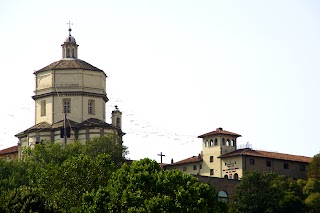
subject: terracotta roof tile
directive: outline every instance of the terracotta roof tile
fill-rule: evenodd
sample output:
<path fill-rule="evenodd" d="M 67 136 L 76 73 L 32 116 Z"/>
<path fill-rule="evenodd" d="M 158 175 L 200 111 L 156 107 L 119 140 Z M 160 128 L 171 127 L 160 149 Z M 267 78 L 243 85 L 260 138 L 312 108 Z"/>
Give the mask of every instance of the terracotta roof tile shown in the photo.
<path fill-rule="evenodd" d="M 0 151 L 0 155 L 7 154 L 11 153 L 18 152 L 18 146 L 16 146 L 18 145 L 14 146 L 1 150 Z"/>
<path fill-rule="evenodd" d="M 300 156 L 296 155 L 287 154 L 274 152 L 270 152 L 257 150 L 247 149 L 239 149 L 234 151 L 220 156 L 220 158 L 224 158 L 234 156 L 241 156 L 239 155 L 251 156 L 267 158 L 278 159 L 282 160 L 293 161 L 309 163 L 312 159 L 311 157 Z"/>
<path fill-rule="evenodd" d="M 202 157 L 203 156 L 193 156 L 191 157 L 190 157 L 186 159 L 170 164 L 165 165 L 168 166 L 175 165 L 184 164 L 190 163 L 201 162 L 203 160 Z"/>
<path fill-rule="evenodd" d="M 239 135 L 239 134 L 223 130 L 220 126 L 220 128 L 218 128 L 214 131 L 209 132 L 202 135 L 198 136 L 198 138 L 203 138 L 208 136 L 219 135 L 223 135 L 221 134 L 234 136 L 238 137 L 241 137 L 241 135 Z"/>
<path fill-rule="evenodd" d="M 86 62 L 79 59 L 64 59 L 54 62 L 47 66 L 37 71 L 34 72 L 36 73 L 42 71 L 50 70 L 54 70 L 73 69 L 80 69 L 98 71 L 103 72 L 103 71 L 96 67 Z"/>

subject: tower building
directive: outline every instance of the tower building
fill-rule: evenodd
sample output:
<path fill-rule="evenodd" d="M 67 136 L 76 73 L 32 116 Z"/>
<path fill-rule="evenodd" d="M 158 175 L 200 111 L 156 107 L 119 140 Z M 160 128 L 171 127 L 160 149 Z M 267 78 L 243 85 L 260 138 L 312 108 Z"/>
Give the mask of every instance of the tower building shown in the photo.
<path fill-rule="evenodd" d="M 35 102 L 35 125 L 15 135 L 19 140 L 18 146 L 19 148 L 19 156 L 21 156 L 21 151 L 23 147 L 32 146 L 44 140 L 55 142 L 64 142 L 64 138 L 61 138 L 61 132 L 67 131 L 71 136 L 67 138 L 66 143 L 71 143 L 77 141 L 84 142 L 90 139 L 108 134 L 116 134 L 119 138 L 120 143 L 124 134 L 121 129 L 121 113 L 117 107 L 112 113 L 112 124 L 106 123 L 105 109 L 108 99 L 106 91 L 106 80 L 107 76 L 104 71 L 82 60 L 78 59 L 78 45 L 75 39 L 71 34 L 71 27 L 69 27 L 69 34 L 62 45 L 62 59 L 58 61 L 54 62 L 43 68 L 34 72 L 35 78 L 35 89 L 33 98 Z"/>

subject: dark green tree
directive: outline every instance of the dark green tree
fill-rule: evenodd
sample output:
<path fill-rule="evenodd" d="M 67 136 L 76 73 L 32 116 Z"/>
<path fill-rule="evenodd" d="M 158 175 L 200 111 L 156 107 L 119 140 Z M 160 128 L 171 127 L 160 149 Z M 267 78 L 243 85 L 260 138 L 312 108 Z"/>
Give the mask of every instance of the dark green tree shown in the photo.
<path fill-rule="evenodd" d="M 308 178 L 312 178 L 320 180 L 320 154 L 318 154 L 314 156 L 308 166 L 307 169 Z"/>
<path fill-rule="evenodd" d="M 0 208 L 2 212 L 22 212 L 20 213 L 29 212 L 58 212 L 58 210 L 47 202 L 44 196 L 35 188 L 33 188 L 25 186 L 20 186 L 20 187 L 9 191 L 6 194 L 6 196 L 2 197 L 1 203 L 1 207 Z"/>
<path fill-rule="evenodd" d="M 131 166 L 125 164 L 113 174 L 107 187 L 102 188 L 90 194 L 86 194 L 83 198 L 83 211 L 98 212 L 225 212 L 226 208 L 224 204 L 219 205 L 215 191 L 209 185 L 201 183 L 193 175 L 184 174 L 177 170 L 169 171 L 162 171 L 158 163 L 149 159 L 145 159 L 133 163 Z"/>
<path fill-rule="evenodd" d="M 252 171 L 245 174 L 242 180 L 236 188 L 233 202 L 231 205 L 231 212 L 246 212 L 250 213 L 259 212 L 304 212 L 305 208 L 302 195 L 303 197 L 302 187 L 295 180 L 280 176 L 274 173 L 261 173 L 254 171 Z"/>

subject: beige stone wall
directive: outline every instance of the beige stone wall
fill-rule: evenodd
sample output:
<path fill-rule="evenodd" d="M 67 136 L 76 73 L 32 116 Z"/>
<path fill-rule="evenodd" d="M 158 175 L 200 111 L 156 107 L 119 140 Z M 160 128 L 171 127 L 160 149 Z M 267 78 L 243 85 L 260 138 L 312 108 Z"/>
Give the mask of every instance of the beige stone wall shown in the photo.
<path fill-rule="evenodd" d="M 184 164 L 174 165 L 166 167 L 167 170 L 175 170 L 173 169 L 179 170 L 184 173 L 189 174 L 197 175 L 201 173 L 202 169 L 200 169 L 200 165 L 202 165 L 202 162 L 194 162 L 196 163 L 192 163 Z"/>
<path fill-rule="evenodd" d="M 79 123 L 90 118 L 96 118 L 105 121 L 105 102 L 102 97 L 98 97 L 82 95 L 64 95 L 64 93 L 71 92 L 83 92 L 104 95 L 106 94 L 106 77 L 104 72 L 84 70 L 53 70 L 41 72 L 36 74 L 36 85 L 35 96 L 52 92 L 55 92 L 59 95 L 56 95 L 35 100 L 35 105 L 36 117 L 35 115 L 36 124 L 42 122 L 47 122 L 50 124 L 55 123 L 64 119 L 62 104 L 63 98 L 69 98 L 71 101 L 71 113 L 68 113 L 68 118 Z M 94 100 L 95 105 L 94 114 L 88 114 L 88 100 Z M 46 116 L 41 116 L 41 101 L 46 100 Z"/>
<path fill-rule="evenodd" d="M 222 169 L 222 164 L 223 164 L 222 160 L 218 157 L 222 154 L 236 150 L 236 137 L 228 136 L 213 136 L 209 137 L 203 138 L 202 144 L 203 156 L 203 164 L 202 168 L 201 175 L 208 176 L 219 177 L 223 177 Z M 223 137 L 225 141 L 225 143 L 228 139 L 229 141 L 234 140 L 233 146 L 229 145 L 230 146 L 222 145 Z M 213 162 L 210 162 L 210 157 L 213 156 Z M 213 175 L 210 175 L 210 170 L 213 169 Z M 215 145 L 215 141 L 217 141 L 217 145 Z"/>
<path fill-rule="evenodd" d="M 222 177 L 228 176 L 228 179 L 234 179 L 235 175 L 236 174 L 237 174 L 239 179 L 242 178 L 243 174 L 243 167 L 242 156 L 233 156 L 235 157 L 230 157 L 222 159 Z"/>

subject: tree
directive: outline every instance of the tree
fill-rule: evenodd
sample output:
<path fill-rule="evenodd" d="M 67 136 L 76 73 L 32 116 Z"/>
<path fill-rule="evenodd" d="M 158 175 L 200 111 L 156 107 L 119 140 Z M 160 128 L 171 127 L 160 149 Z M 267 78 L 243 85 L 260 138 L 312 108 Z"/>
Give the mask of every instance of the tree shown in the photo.
<path fill-rule="evenodd" d="M 256 171 L 252 171 L 245 174 L 242 180 L 236 188 L 235 191 L 233 203 L 231 205 L 232 212 L 300 212 L 304 212 L 304 208 L 302 188 L 296 181 L 292 179 L 288 179 L 284 176 L 280 176 L 274 173 L 260 173 Z"/>
<path fill-rule="evenodd" d="M 104 136 L 97 138 L 92 139 L 86 142 L 84 146 L 83 153 L 91 157 L 95 157 L 99 155 L 100 154 L 108 154 L 115 163 L 120 166 L 125 160 L 125 156 L 128 154 L 127 147 L 123 146 L 119 140 L 119 137 L 115 135 L 106 135 L 108 136 Z"/>
<path fill-rule="evenodd" d="M 320 180 L 320 154 L 318 154 L 314 156 L 308 166 L 307 169 L 308 178 L 314 178 Z"/>
<path fill-rule="evenodd" d="M 116 169 L 116 167 L 109 155 L 103 154 L 98 155 L 95 159 L 81 153 L 79 156 L 69 158 L 63 162 L 61 166 L 56 165 L 52 165 L 45 170 L 43 170 L 35 185 L 40 188 L 45 195 L 53 204 L 65 209 L 69 209 L 72 207 L 77 207 L 81 205 L 81 198 L 86 192 L 90 192 L 95 189 L 96 191 L 99 187 L 106 186 L 109 177 Z"/>
<path fill-rule="evenodd" d="M 314 193 L 311 193 L 307 198 L 305 201 L 306 204 L 308 208 L 308 212 L 311 213 L 315 213 L 319 212 L 320 206 L 320 193 L 318 192 Z"/>
<path fill-rule="evenodd" d="M 194 177 L 176 170 L 170 171 L 162 171 L 158 163 L 149 159 L 144 159 L 133 163 L 131 166 L 125 164 L 113 174 L 109 181 L 109 185 L 84 196 L 82 210 L 93 212 L 216 212 L 226 211 L 223 205 L 219 205 L 216 193 L 209 185 L 201 183 Z"/>
<path fill-rule="evenodd" d="M 35 188 L 33 188 L 25 186 L 20 186 L 20 187 L 9 191 L 6 195 L 7 196 L 3 197 L 0 204 L 3 212 L 22 212 L 20 213 L 27 212 L 56 212 L 58 211 L 54 207 L 49 205 L 44 196 L 40 194 L 40 192 Z"/>

